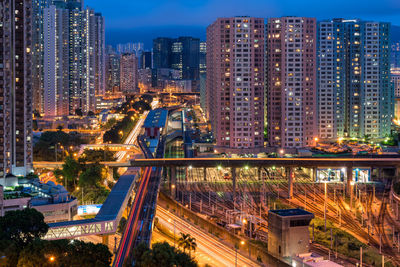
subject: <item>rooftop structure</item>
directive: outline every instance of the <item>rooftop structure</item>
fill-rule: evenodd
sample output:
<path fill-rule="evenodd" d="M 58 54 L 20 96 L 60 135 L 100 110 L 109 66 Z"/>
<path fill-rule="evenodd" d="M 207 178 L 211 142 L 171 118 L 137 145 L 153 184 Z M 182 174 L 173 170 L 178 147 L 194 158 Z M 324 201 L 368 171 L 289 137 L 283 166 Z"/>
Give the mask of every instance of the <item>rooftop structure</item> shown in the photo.
<path fill-rule="evenodd" d="M 277 257 L 292 257 L 299 254 L 309 252 L 309 229 L 308 229 L 310 221 L 314 218 L 314 214 L 301 209 L 288 209 L 286 210 L 270 210 L 268 214 L 268 252 Z"/>
<path fill-rule="evenodd" d="M 148 137 L 154 137 L 152 138 L 159 136 L 160 133 L 166 124 L 168 114 L 168 110 L 164 109 L 157 109 L 150 111 L 145 120 L 144 123 L 143 127 L 145 128 L 147 138 Z"/>

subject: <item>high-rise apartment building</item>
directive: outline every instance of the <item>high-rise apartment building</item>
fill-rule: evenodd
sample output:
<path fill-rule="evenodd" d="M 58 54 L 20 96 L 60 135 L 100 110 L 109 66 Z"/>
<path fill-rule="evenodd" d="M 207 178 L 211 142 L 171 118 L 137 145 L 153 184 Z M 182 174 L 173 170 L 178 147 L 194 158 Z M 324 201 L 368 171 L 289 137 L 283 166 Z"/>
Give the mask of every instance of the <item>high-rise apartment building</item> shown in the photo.
<path fill-rule="evenodd" d="M 120 90 L 125 93 L 133 93 L 138 91 L 138 62 L 136 56 L 133 54 L 127 54 L 129 53 L 121 55 L 120 64 Z"/>
<path fill-rule="evenodd" d="M 400 121 L 400 68 L 392 68 L 391 71 L 391 80 L 393 84 L 394 90 L 394 119 L 398 120 L 397 121 L 397 125 Z"/>
<path fill-rule="evenodd" d="M 0 118 L 1 122 L 0 127 L 0 166 L 0 176 L 5 177 L 7 173 L 12 173 L 15 175 L 24 175 L 32 170 L 32 63 L 32 4 L 31 0 L 4 0 L 0 2 L 0 20 L 1 24 L 0 31 L 0 85 Z"/>
<path fill-rule="evenodd" d="M 317 135 L 316 80 L 316 20 L 313 18 L 297 17 L 283 17 L 279 18 L 269 18 L 267 24 L 266 75 L 267 121 L 268 129 L 267 133 L 270 146 L 285 148 L 297 148 L 306 147 L 314 145 L 314 139 Z"/>
<path fill-rule="evenodd" d="M 43 17 L 44 21 L 43 38 L 44 53 L 43 82 L 44 86 L 43 95 L 43 113 L 47 116 L 65 115 L 69 114 L 69 59 L 68 48 L 69 32 L 68 30 L 69 16 L 67 9 L 58 8 L 54 5 L 52 5 L 47 8 L 45 8 Z"/>
<path fill-rule="evenodd" d="M 95 57 L 94 61 L 95 75 L 95 93 L 96 97 L 104 95 L 106 92 L 106 80 L 105 69 L 106 65 L 105 36 L 105 26 L 104 17 L 99 13 L 95 13 L 92 17 L 93 21 L 91 22 L 93 26 L 94 36 L 94 53 Z"/>
<path fill-rule="evenodd" d="M 44 55 L 43 60 L 45 63 L 44 70 L 43 91 L 43 111 L 46 116 L 59 116 L 75 114 L 76 110 L 80 110 L 84 113 L 91 111 L 95 111 L 95 99 L 96 95 L 103 95 L 105 91 L 105 56 L 104 19 L 100 14 L 89 8 L 83 9 L 83 2 L 78 0 L 62 1 L 56 1 L 54 0 L 52 4 L 44 9 L 43 39 Z"/>
<path fill-rule="evenodd" d="M 392 43 L 391 48 L 391 60 L 390 65 L 391 63 L 391 68 L 400 68 L 400 41 L 398 42 Z"/>
<path fill-rule="evenodd" d="M 355 20 L 334 19 L 319 22 L 318 28 L 318 119 L 319 137 L 323 140 L 335 140 L 348 137 L 355 138 L 363 138 L 367 136 L 371 138 L 382 138 L 389 135 L 393 110 L 393 92 L 390 80 L 390 65 L 389 61 L 390 47 L 390 25 L 386 23 Z"/>
<path fill-rule="evenodd" d="M 115 52 L 112 47 L 107 48 L 106 63 L 106 92 L 110 94 L 111 93 L 119 92 L 120 90 L 120 55 Z"/>
<path fill-rule="evenodd" d="M 124 44 L 117 44 L 117 52 L 120 54 L 124 54 L 126 53 L 131 54 L 135 54 L 135 56 L 139 58 L 141 55 L 144 49 L 144 44 L 142 43 L 128 43 Z"/>
<path fill-rule="evenodd" d="M 246 152 L 250 153 L 260 151 L 264 145 L 263 125 L 264 87 L 264 19 L 249 17 L 233 17 L 231 18 L 219 18 L 207 28 L 207 78 L 206 91 L 207 95 L 206 102 L 208 118 L 212 121 L 212 127 L 216 141 L 216 147 L 218 151 Z"/>
<path fill-rule="evenodd" d="M 43 97 L 44 85 L 43 81 L 44 77 L 44 38 L 43 34 L 44 30 L 43 26 L 44 22 L 44 9 L 50 6 L 51 0 L 32 0 L 32 43 L 33 41 L 32 50 L 32 66 L 33 64 L 32 73 L 33 101 L 33 109 L 43 114 L 44 95 Z"/>

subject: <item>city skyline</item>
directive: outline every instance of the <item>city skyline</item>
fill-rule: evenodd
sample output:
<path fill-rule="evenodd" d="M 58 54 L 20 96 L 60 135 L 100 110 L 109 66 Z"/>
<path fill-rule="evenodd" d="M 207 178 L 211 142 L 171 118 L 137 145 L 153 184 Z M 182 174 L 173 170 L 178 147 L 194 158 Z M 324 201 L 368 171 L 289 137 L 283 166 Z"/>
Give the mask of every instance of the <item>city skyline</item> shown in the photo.
<path fill-rule="evenodd" d="M 389 22 L 396 26 L 400 26 L 400 3 L 392 0 L 380 1 L 345 1 L 341 0 L 328 8 L 313 0 L 299 2 L 291 1 L 280 2 L 275 0 L 271 1 L 250 0 L 242 3 L 238 1 L 230 1 L 228 6 L 225 1 L 183 1 L 179 0 L 171 1 L 155 1 L 139 3 L 134 2 L 130 3 L 120 2 L 126 7 L 122 10 L 118 10 L 118 1 L 114 2 L 87 0 L 84 5 L 92 6 L 106 17 L 106 32 L 108 43 L 114 45 L 118 43 L 143 41 L 147 50 L 151 47 L 151 40 L 157 37 L 175 37 L 189 35 L 205 40 L 206 32 L 206 26 L 219 17 L 246 16 L 260 17 L 266 19 L 270 17 L 295 16 L 315 17 L 317 21 L 335 18 L 359 19 L 367 21 L 376 21 Z M 394 38 L 400 38 L 400 29 L 398 34 L 394 34 Z"/>

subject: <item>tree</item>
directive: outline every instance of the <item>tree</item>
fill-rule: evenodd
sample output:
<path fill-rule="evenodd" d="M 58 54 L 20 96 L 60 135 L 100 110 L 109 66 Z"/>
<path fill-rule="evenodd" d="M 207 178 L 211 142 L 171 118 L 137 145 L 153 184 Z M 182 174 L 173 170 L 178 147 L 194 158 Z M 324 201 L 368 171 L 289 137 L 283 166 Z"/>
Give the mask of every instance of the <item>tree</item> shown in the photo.
<path fill-rule="evenodd" d="M 146 94 L 144 95 L 143 95 L 139 98 L 149 104 L 151 104 L 153 100 L 153 96 Z"/>
<path fill-rule="evenodd" d="M 140 267 L 144 267 L 163 266 L 168 267 L 177 266 L 194 267 L 198 266 L 196 262 L 187 254 L 177 250 L 166 242 L 152 244 L 152 249 L 148 248 L 146 244 L 142 243 L 135 247 L 133 251 L 131 256 L 135 262 L 135 266 Z"/>
<path fill-rule="evenodd" d="M 79 186 L 82 187 L 95 187 L 95 186 L 100 184 L 104 179 L 102 171 L 103 165 L 102 165 L 98 163 L 93 163 L 95 164 L 91 164 L 80 174 L 79 179 Z"/>
<path fill-rule="evenodd" d="M 57 128 L 58 131 L 62 131 L 63 130 L 63 126 L 62 125 L 58 125 Z"/>
<path fill-rule="evenodd" d="M 151 110 L 151 107 L 147 102 L 143 101 L 139 101 L 135 102 L 132 106 L 133 109 L 139 111 L 141 113 L 143 113 L 145 111 Z"/>
<path fill-rule="evenodd" d="M 18 262 L 18 267 L 54 266 L 109 266 L 111 263 L 111 259 L 112 255 L 106 246 L 99 244 L 88 243 L 77 240 L 72 241 L 63 239 L 65 240 L 45 241 L 47 240 L 38 240 L 30 244 L 21 251 Z M 53 258 L 53 262 L 49 261 L 51 256 Z"/>
<path fill-rule="evenodd" d="M 89 111 L 87 114 L 87 116 L 91 117 L 89 116 L 93 116 L 96 114 L 92 111 Z"/>
<path fill-rule="evenodd" d="M 62 173 L 67 182 L 68 185 L 73 185 L 73 188 L 75 188 L 77 179 L 81 170 L 81 165 L 76 160 L 69 156 L 67 156 L 62 167 Z"/>
<path fill-rule="evenodd" d="M 195 251 L 197 247 L 196 239 L 190 236 L 190 234 L 188 234 L 180 233 L 180 236 L 178 240 L 178 246 L 183 248 L 184 252 L 186 252 L 186 248 L 189 252 L 190 257 L 191 256 L 191 252 L 192 250 Z"/>
<path fill-rule="evenodd" d="M 84 156 L 86 161 L 89 162 L 111 161 L 113 161 L 115 160 L 114 156 L 114 152 L 110 151 L 109 149 L 105 149 L 95 150 L 85 149 L 83 153 Z"/>
<path fill-rule="evenodd" d="M 126 225 L 127 221 L 128 220 L 124 217 L 121 217 L 117 230 L 118 233 L 122 234 L 125 230 Z"/>
<path fill-rule="evenodd" d="M 83 113 L 81 109 L 75 109 L 75 114 L 78 116 L 82 117 L 83 115 Z"/>
<path fill-rule="evenodd" d="M 0 217 L 0 240 L 11 240 L 15 242 L 19 246 L 23 246 L 31 242 L 36 239 L 43 237 L 47 233 L 48 229 L 48 225 L 44 222 L 44 218 L 43 214 L 36 210 L 29 208 L 25 208 L 27 209 L 11 211 L 6 212 L 5 216 Z"/>

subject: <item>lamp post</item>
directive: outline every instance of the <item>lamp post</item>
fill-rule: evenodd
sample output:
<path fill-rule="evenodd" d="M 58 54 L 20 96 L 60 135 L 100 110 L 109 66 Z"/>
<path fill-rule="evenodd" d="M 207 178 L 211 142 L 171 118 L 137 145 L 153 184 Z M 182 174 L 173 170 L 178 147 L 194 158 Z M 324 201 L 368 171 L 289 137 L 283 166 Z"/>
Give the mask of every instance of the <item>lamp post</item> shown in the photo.
<path fill-rule="evenodd" d="M 236 242 L 235 247 L 235 267 L 237 267 L 237 254 L 239 246 Z M 242 240 L 240 243 L 240 245 L 244 245 L 246 243 Z"/>

